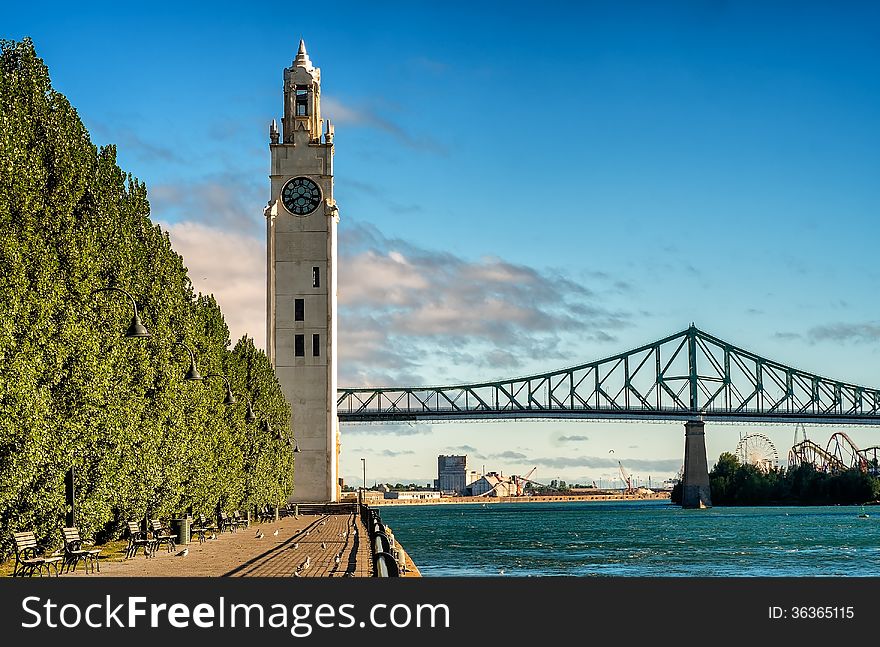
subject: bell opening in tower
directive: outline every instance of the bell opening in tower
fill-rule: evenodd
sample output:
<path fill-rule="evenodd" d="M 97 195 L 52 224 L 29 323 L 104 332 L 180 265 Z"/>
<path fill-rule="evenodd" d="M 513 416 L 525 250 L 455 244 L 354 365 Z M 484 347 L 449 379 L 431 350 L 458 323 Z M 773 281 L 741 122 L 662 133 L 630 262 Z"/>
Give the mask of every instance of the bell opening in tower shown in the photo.
<path fill-rule="evenodd" d="M 308 116 L 308 86 L 297 85 L 295 91 L 295 111 L 296 116 Z"/>

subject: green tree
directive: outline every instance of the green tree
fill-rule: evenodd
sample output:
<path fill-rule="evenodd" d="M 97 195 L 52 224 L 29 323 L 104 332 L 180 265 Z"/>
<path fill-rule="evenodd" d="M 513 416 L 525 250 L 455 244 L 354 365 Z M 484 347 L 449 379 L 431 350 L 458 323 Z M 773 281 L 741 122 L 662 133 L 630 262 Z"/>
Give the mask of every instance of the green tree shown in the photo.
<path fill-rule="evenodd" d="M 288 434 L 289 409 L 265 354 L 245 337 L 230 351 L 229 331 L 214 297 L 195 294 L 182 258 L 173 251 L 168 234 L 152 222 L 146 186 L 117 166 L 115 146 L 97 148 L 68 100 L 52 88 L 48 72 L 28 39 L 19 42 L 0 40 L 0 311 L 0 513 L 0 554 L 9 553 L 11 530 L 33 529 L 41 540 L 56 545 L 65 513 L 63 476 L 70 466 L 77 473 L 78 523 L 84 535 L 118 536 L 127 520 L 150 514 L 164 517 L 191 508 L 202 512 L 280 502 L 292 490 L 292 456 L 289 445 L 246 425 L 242 406 L 223 407 L 220 380 L 194 384 L 182 380 L 189 359 L 177 341 L 193 348 L 202 371 L 226 374 L 236 389 L 247 394 L 272 428 Z M 121 337 L 131 316 L 131 304 L 119 293 L 93 291 L 108 286 L 130 291 L 152 336 L 147 339 L 128 340 Z"/>

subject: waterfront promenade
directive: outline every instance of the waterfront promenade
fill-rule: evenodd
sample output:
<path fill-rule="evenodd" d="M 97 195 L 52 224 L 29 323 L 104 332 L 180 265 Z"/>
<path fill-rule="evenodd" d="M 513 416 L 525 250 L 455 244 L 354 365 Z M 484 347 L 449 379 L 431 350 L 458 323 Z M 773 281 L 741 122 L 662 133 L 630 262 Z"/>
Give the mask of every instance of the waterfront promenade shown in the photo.
<path fill-rule="evenodd" d="M 171 552 L 162 548 L 151 558 L 144 557 L 142 553 L 131 559 L 121 559 L 120 554 L 102 554 L 99 573 L 86 574 L 81 566 L 74 572 L 61 577 L 367 577 L 373 577 L 374 571 L 367 530 L 355 513 L 291 515 L 276 521 L 257 523 L 234 532 L 215 533 L 214 537 L 201 544 L 196 540 Z M 418 570 L 407 556 L 407 569 L 403 576 L 419 576 Z M 185 548 L 189 549 L 187 556 L 177 556 Z"/>

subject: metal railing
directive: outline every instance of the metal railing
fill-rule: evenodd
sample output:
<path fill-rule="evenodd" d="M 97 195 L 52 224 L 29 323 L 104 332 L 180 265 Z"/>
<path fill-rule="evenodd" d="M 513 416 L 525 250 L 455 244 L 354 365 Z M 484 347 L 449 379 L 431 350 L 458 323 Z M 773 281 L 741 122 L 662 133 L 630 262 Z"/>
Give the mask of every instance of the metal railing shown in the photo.
<path fill-rule="evenodd" d="M 378 510 L 366 506 L 361 506 L 361 519 L 368 532 L 370 545 L 373 558 L 375 577 L 400 577 L 400 568 L 392 552 L 393 542 L 382 522 Z"/>

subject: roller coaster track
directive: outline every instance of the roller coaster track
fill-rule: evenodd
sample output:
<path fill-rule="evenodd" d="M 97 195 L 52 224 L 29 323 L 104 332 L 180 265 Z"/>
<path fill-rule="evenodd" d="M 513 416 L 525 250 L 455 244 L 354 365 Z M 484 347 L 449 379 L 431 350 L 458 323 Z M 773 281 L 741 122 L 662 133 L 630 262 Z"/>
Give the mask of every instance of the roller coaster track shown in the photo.
<path fill-rule="evenodd" d="M 857 469 L 863 472 L 878 473 L 880 465 L 880 447 L 876 446 L 863 449 L 859 448 L 846 432 L 836 432 L 830 438 L 825 450 L 812 441 L 808 440 L 795 444 L 789 452 L 789 467 L 796 467 L 805 463 L 811 463 L 816 469 L 835 473 L 850 469 Z"/>
<path fill-rule="evenodd" d="M 803 464 L 812 464 L 817 470 L 835 473 L 843 471 L 849 468 L 842 461 L 822 447 L 810 440 L 805 440 L 793 446 L 789 453 L 789 467 L 796 467 Z"/>

